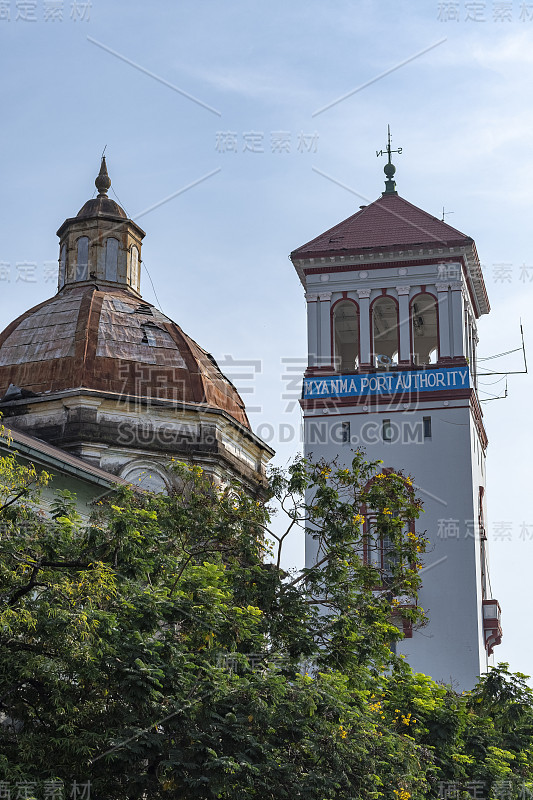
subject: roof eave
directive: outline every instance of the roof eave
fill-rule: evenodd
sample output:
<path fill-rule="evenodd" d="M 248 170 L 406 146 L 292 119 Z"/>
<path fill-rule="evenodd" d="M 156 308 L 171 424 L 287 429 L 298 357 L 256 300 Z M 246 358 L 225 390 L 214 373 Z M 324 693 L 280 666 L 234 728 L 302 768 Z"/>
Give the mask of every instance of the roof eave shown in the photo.
<path fill-rule="evenodd" d="M 128 218 L 121 217 L 117 215 L 109 214 L 97 214 L 93 216 L 67 218 L 57 230 L 56 234 L 60 239 L 67 228 L 74 224 L 85 224 L 88 222 L 102 220 L 133 227 L 140 239 L 144 238 L 146 234 L 144 230 L 132 220 Z"/>
<path fill-rule="evenodd" d="M 218 416 L 224 419 L 237 429 L 243 437 L 254 443 L 259 448 L 273 457 L 276 451 L 265 442 L 251 429 L 238 420 L 227 410 L 204 403 L 199 403 L 123 393 L 119 394 L 109 391 L 79 387 L 67 389 L 55 391 L 35 397 L 30 397 L 7 401 L 0 403 L 0 410 L 21 407 L 28 405 L 36 405 L 44 401 L 49 402 L 62 401 L 66 398 L 77 397 L 91 397 L 114 400 L 120 399 L 121 402 L 130 403 L 136 406 L 143 405 Z"/>
<path fill-rule="evenodd" d="M 301 260 L 319 258 L 332 258 L 349 255 L 350 256 L 370 255 L 387 251 L 405 250 L 417 248 L 432 249 L 447 247 L 464 247 L 474 244 L 473 238 L 468 237 L 464 237 L 449 241 L 435 240 L 434 243 L 426 241 L 422 242 L 401 243 L 400 242 L 372 247 L 345 247 L 333 249 L 317 250 L 309 250 L 297 249 L 290 254 L 290 258 L 293 263 L 297 260 Z"/>
<path fill-rule="evenodd" d="M 483 276 L 482 269 L 479 259 L 475 242 L 471 239 L 471 244 L 465 248 L 465 265 L 468 277 L 476 302 L 477 308 L 475 308 L 477 317 L 490 313 L 490 304 Z"/>
<path fill-rule="evenodd" d="M 42 464 L 47 467 L 63 473 L 72 475 L 88 482 L 108 489 L 118 485 L 125 486 L 129 484 L 121 478 L 98 468 L 94 468 L 86 464 L 80 459 L 76 459 L 77 463 L 72 463 L 75 457 L 68 454 L 68 460 L 65 460 L 65 455 L 60 449 L 39 440 L 27 434 L 8 428 L 7 433 L 0 436 L 0 448 L 11 452 L 16 451 L 25 457 L 37 460 Z"/>

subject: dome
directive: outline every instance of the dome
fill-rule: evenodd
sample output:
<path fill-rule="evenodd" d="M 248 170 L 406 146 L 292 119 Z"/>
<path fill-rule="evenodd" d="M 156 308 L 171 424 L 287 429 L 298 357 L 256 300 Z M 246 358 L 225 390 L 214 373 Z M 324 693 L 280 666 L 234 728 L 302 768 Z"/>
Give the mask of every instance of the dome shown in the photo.
<path fill-rule="evenodd" d="M 125 399 L 129 396 L 174 401 L 178 404 L 193 404 L 221 410 L 249 429 L 244 403 L 233 385 L 221 372 L 213 357 L 182 331 L 180 327 L 152 305 L 139 298 L 126 288 L 85 283 L 65 286 L 57 295 L 24 313 L 0 334 L 0 397 L 4 396 L 11 384 L 27 396 L 29 391 L 45 400 L 47 394 L 82 388 L 111 394 Z"/>
<path fill-rule="evenodd" d="M 101 197 L 100 196 L 86 202 L 77 214 L 76 219 L 84 218 L 105 217 L 109 217 L 127 219 L 125 211 L 113 200 L 107 196 Z"/>
<path fill-rule="evenodd" d="M 197 465 L 219 486 L 235 479 L 255 496 L 265 491 L 266 465 L 275 452 L 251 431 L 243 401 L 230 381 L 223 375 L 214 359 L 176 324 L 141 296 L 143 230 L 107 194 L 111 184 L 104 156 L 95 183 L 99 195 L 84 204 L 77 216 L 67 218 L 59 228 L 58 294 L 22 314 L 0 334 L 0 412 L 18 432 L 35 437 L 110 474 L 148 490 L 179 489 L 179 481 L 168 468 L 169 459 Z"/>

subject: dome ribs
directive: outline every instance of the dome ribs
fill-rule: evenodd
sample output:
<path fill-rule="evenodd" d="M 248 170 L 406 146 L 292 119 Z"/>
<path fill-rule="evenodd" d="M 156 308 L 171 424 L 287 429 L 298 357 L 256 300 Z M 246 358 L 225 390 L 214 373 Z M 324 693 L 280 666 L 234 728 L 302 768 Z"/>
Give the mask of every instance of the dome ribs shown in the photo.
<path fill-rule="evenodd" d="M 139 398 L 146 402 L 157 401 L 199 405 L 224 411 L 246 428 L 250 428 L 243 402 L 234 386 L 223 375 L 212 357 L 174 323 L 149 303 L 141 301 L 126 289 L 86 285 L 65 287 L 61 292 L 22 315 L 0 334 L 0 399 L 6 393 L 10 383 L 39 394 L 81 389 L 113 393 L 118 399 Z"/>

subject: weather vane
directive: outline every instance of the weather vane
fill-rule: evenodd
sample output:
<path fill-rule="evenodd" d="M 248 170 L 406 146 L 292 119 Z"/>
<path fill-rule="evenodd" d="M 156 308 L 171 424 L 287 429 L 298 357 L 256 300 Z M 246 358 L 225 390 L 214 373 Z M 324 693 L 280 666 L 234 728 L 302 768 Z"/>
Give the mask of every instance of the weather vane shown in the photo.
<path fill-rule="evenodd" d="M 391 150 L 391 140 L 390 125 L 388 125 L 388 140 L 387 147 L 383 150 L 376 151 L 376 156 L 379 157 L 387 153 L 388 155 L 388 163 L 392 163 L 391 160 L 391 154 L 394 153 L 402 154 L 402 149 L 401 147 L 396 150 Z"/>
<path fill-rule="evenodd" d="M 402 154 L 402 148 L 400 147 L 394 151 L 391 147 L 391 140 L 390 125 L 388 125 L 388 138 L 387 147 L 383 150 L 376 151 L 376 156 L 379 157 L 388 154 L 388 162 L 384 167 L 384 171 L 387 178 L 385 182 L 386 189 L 383 194 L 397 194 L 395 181 L 393 179 L 396 169 L 392 162 L 391 157 L 392 153 Z"/>

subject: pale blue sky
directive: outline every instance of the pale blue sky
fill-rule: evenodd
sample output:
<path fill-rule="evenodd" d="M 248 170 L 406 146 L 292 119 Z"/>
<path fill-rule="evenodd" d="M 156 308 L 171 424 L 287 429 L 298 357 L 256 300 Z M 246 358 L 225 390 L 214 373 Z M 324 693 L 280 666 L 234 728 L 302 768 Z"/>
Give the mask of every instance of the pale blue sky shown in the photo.
<path fill-rule="evenodd" d="M 0 328 L 31 306 L 54 293 L 53 264 L 57 258 L 56 228 L 91 196 L 104 144 L 114 190 L 132 217 L 205 177 L 200 183 L 137 219 L 147 233 L 142 253 L 163 310 L 224 364 L 226 355 L 249 363 L 226 373 L 249 372 L 250 380 L 234 378 L 248 404 L 262 410 L 250 413 L 251 423 L 278 451 L 277 463 L 286 463 L 300 447 L 288 432 L 298 431 L 300 416 L 295 400 L 284 398 L 289 368 L 305 357 L 305 308 L 302 289 L 287 256 L 289 252 L 378 197 L 383 187 L 382 161 L 374 153 L 385 145 L 387 123 L 391 124 L 394 145 L 403 147 L 396 176 L 400 195 L 437 216 L 448 210 L 447 222 L 476 239 L 492 306 L 491 316 L 480 321 L 480 355 L 489 355 L 519 346 L 519 317 L 532 342 L 533 262 L 529 222 L 532 173 L 533 2 L 479 2 L 485 21 L 468 19 L 470 2 L 444 3 L 415 0 L 368 2 L 200 2 L 157 3 L 93 0 L 90 5 L 65 0 L 60 20 L 61 3 L 50 0 L 8 0 L 0 4 L 0 58 L 2 63 L 0 157 L 2 183 L 0 263 Z M 514 669 L 533 673 L 533 644 L 529 636 L 529 599 L 526 595 L 533 555 L 533 527 L 528 454 L 532 438 L 528 399 L 533 388 L 528 375 L 509 379 L 509 398 L 484 405 L 488 435 L 488 497 L 493 589 L 503 608 L 504 642 L 495 652 Z M 149 301 L 157 302 L 145 272 L 142 292 Z M 520 369 L 520 359 L 493 362 L 495 367 Z M 509 522 L 511 541 L 497 539 L 502 522 Z M 301 564 L 301 547 L 289 551 L 293 564 Z M 272 136 L 284 131 L 278 151 L 272 152 Z M 316 115 L 316 111 L 351 92 L 343 101 Z M 482 388 L 498 395 L 505 382 Z M 261 361 L 261 372 L 252 378 L 252 362 Z M 251 152 L 251 131 L 261 152 Z M 237 152 L 223 149 L 234 139 Z"/>

